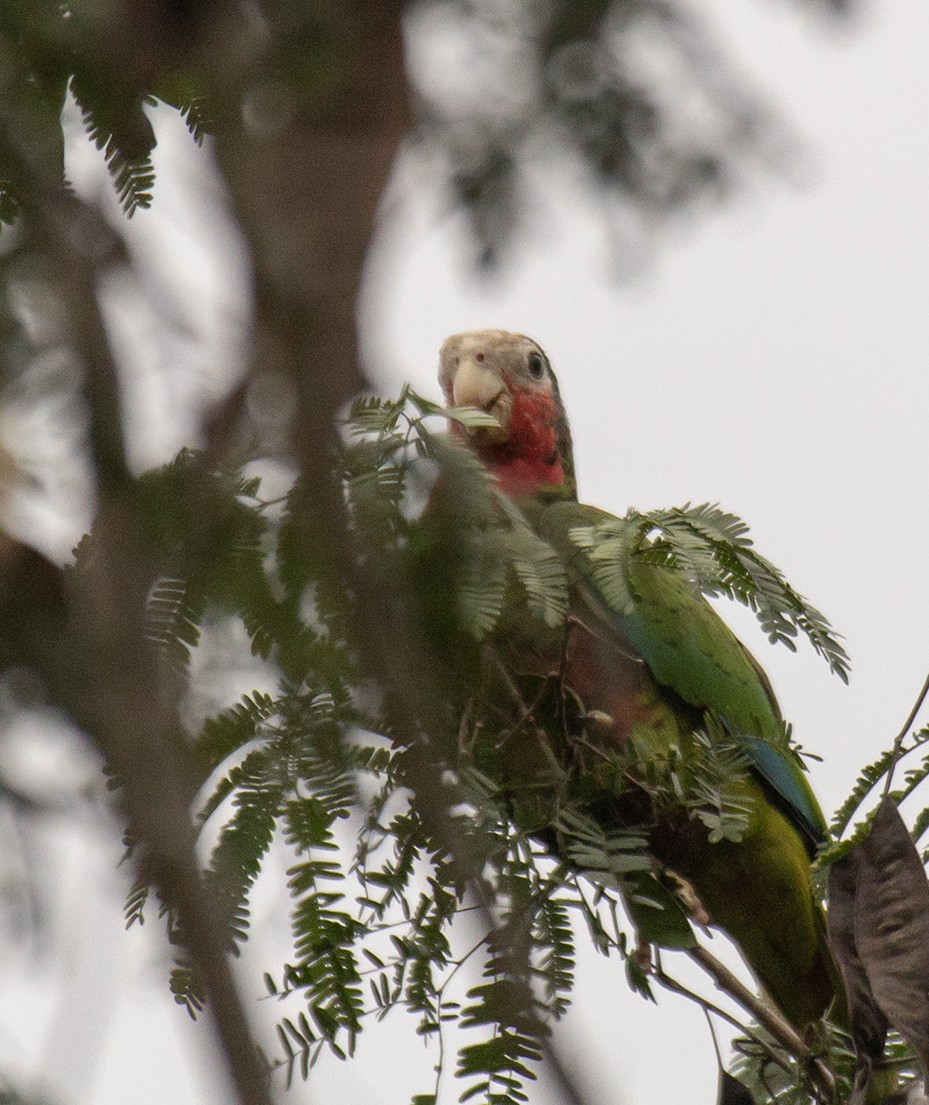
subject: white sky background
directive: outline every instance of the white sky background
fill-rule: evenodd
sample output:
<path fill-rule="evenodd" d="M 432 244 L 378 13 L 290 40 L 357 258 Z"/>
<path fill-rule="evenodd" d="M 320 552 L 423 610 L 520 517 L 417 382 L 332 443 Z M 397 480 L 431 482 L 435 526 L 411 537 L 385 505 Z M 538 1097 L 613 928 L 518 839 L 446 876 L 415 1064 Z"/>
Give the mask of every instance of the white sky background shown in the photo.
<path fill-rule="evenodd" d="M 804 185 L 769 181 L 715 215 L 670 236 L 637 282 L 619 285 L 610 278 L 608 250 L 592 213 L 571 200 L 554 224 L 525 243 L 502 278 L 478 285 L 460 262 L 466 255 L 457 221 L 436 222 L 439 205 L 400 171 L 387 224 L 372 261 L 363 321 L 367 357 L 389 393 L 406 380 L 433 396 L 438 344 L 451 331 L 491 325 L 517 329 L 536 337 L 551 355 L 571 415 L 582 498 L 617 512 L 711 499 L 744 516 L 760 549 L 845 633 L 854 664 L 852 685 L 845 689 L 811 653 L 769 648 L 735 607 L 730 618 L 766 665 L 801 744 L 826 760 L 812 768 L 813 783 L 828 813 L 845 796 L 860 766 L 886 746 L 902 723 L 929 665 L 929 481 L 926 462 L 929 414 L 929 6 L 889 0 L 841 32 L 784 2 L 704 0 L 745 72 L 806 140 Z M 32 948 L 0 952 L 0 1067 L 47 1070 L 46 1088 L 63 1105 L 218 1105 L 229 1097 L 215 1070 L 193 1063 L 205 1037 L 169 999 L 154 917 L 144 932 L 121 932 L 122 881 L 114 866 L 119 850 L 63 824 L 32 841 L 45 857 L 60 857 L 67 920 L 49 897 L 45 955 L 34 961 Z M 164 367 L 178 351 L 134 340 L 153 331 L 142 315 L 120 313 L 118 320 L 142 385 L 131 398 L 138 462 L 160 463 L 189 439 L 196 416 L 180 422 L 172 412 L 218 394 L 235 350 L 243 276 L 236 256 L 211 254 L 196 228 L 217 207 L 203 158 L 167 133 L 154 210 L 133 219 L 132 230 L 146 263 L 137 299 L 160 298 L 214 344 L 181 398 L 167 389 Z M 576 1062 L 592 1100 L 624 1105 L 715 1100 L 715 1057 L 700 1012 L 668 995 L 657 1010 L 627 992 L 621 964 L 582 954 L 574 1008 L 558 1038 L 566 1060 Z M 400 1015 L 361 1044 L 362 1059 L 343 1068 L 327 1062 L 309 1088 L 298 1085 L 283 1101 L 394 1105 L 428 1089 L 430 1058 Z M 63 556 L 87 521 L 71 514 L 45 530 L 45 544 Z M 280 906 L 269 902 L 254 919 L 271 927 Z M 184 282 L 179 291 L 164 282 L 164 268 Z M 85 902 L 87 884 L 99 887 L 99 902 Z M 95 154 L 79 160 L 88 182 Z M 448 1085 L 445 1100 L 456 1101 L 460 1087 Z M 532 1105 L 552 1101 L 540 1087 Z"/>

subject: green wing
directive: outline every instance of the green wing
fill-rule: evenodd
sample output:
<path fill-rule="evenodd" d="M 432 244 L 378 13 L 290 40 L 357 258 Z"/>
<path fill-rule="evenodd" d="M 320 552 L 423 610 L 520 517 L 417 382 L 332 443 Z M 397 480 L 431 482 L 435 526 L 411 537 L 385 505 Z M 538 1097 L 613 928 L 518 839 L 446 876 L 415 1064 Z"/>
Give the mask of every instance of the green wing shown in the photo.
<path fill-rule="evenodd" d="M 768 680 L 757 663 L 705 598 L 674 570 L 627 551 L 618 564 L 608 564 L 608 569 L 621 574 L 622 603 L 609 602 L 597 574 L 598 565 L 570 536 L 572 530 L 620 520 L 605 512 L 573 501 L 531 505 L 526 512 L 537 531 L 567 558 L 588 602 L 593 602 L 646 662 L 655 680 L 689 704 L 716 716 L 730 733 L 744 741 L 745 752 L 756 771 L 782 800 L 790 817 L 815 845 L 828 833 L 825 819 L 798 756 L 788 747 L 783 721 Z"/>

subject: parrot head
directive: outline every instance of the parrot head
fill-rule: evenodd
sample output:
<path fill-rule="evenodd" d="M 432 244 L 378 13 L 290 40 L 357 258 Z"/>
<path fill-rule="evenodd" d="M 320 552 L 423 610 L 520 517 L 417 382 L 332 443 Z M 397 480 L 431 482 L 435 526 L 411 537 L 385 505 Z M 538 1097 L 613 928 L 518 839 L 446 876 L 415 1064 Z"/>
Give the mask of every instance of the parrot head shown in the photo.
<path fill-rule="evenodd" d="M 454 334 L 445 340 L 440 351 L 439 381 L 449 406 L 473 406 L 490 414 L 498 424 L 490 427 L 455 427 L 455 432 L 465 437 L 487 468 L 495 474 L 504 490 L 514 498 L 545 493 L 559 497 L 576 498 L 576 488 L 570 431 L 557 383 L 546 354 L 536 342 L 526 336 L 502 330 L 491 329 Z"/>

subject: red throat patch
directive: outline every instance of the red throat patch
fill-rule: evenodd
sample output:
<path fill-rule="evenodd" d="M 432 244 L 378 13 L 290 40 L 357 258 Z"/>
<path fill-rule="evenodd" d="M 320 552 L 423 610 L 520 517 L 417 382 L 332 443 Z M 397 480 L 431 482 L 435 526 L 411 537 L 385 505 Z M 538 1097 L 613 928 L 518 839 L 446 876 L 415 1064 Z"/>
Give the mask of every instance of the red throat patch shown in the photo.
<path fill-rule="evenodd" d="M 559 453 L 555 424 L 558 412 L 555 399 L 551 393 L 511 387 L 512 401 L 509 438 L 503 446 L 490 448 L 480 454 L 486 465 L 498 478 L 504 490 L 513 498 L 534 493 L 541 485 L 561 485 L 566 480 L 562 460 Z"/>

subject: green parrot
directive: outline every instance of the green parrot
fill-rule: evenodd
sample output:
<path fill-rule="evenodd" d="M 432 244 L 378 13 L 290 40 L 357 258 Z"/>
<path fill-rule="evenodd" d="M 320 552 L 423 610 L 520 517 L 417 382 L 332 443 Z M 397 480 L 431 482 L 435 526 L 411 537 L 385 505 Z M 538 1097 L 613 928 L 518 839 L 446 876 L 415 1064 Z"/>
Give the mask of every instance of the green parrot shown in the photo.
<path fill-rule="evenodd" d="M 647 797 L 647 781 L 677 759 L 701 755 L 698 734 L 735 744 L 745 765 L 733 786 L 746 813 L 740 839 L 711 839 L 707 824 L 690 809 L 643 814 L 642 804 L 628 815 L 649 825 L 649 848 L 660 864 L 687 882 L 698 897 L 702 915 L 733 938 L 757 979 L 789 1020 L 800 1029 L 822 1016 L 835 995 L 835 971 L 826 941 L 824 918 L 811 884 L 810 860 L 828 828 L 798 756 L 789 746 L 779 708 L 764 671 L 709 604 L 686 580 L 665 566 L 634 558 L 628 564 L 629 599 L 620 610 L 610 605 L 570 531 L 610 522 L 611 514 L 578 502 L 570 432 L 555 376 L 543 349 L 528 337 L 499 329 L 453 334 L 441 346 L 439 379 L 449 406 L 474 406 L 492 415 L 498 425 L 455 429 L 494 475 L 533 528 L 566 561 L 571 592 L 571 617 L 560 662 L 564 685 L 598 723 L 596 741 L 620 757 Z"/>

